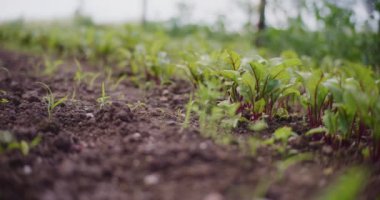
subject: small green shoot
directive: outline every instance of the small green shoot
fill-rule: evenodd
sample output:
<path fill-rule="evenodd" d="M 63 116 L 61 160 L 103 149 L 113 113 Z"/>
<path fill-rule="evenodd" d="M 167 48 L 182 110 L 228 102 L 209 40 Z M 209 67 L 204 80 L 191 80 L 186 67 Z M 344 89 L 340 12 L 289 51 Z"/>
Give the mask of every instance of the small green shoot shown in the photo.
<path fill-rule="evenodd" d="M 192 110 L 192 105 L 193 107 L 194 101 L 192 100 L 193 98 L 193 94 L 191 94 L 190 97 L 188 104 L 186 106 L 186 112 L 184 121 L 180 132 L 181 132 L 186 128 L 189 126 L 190 119 Z"/>
<path fill-rule="evenodd" d="M 112 104 L 113 103 L 109 100 L 110 98 L 111 97 L 106 95 L 105 86 L 104 82 L 102 82 L 102 88 L 101 95 L 97 100 L 98 104 L 99 102 L 100 108 L 101 109 L 106 105 Z"/>
<path fill-rule="evenodd" d="M 248 129 L 255 132 L 259 132 L 264 130 L 268 128 L 268 124 L 263 120 L 257 120 L 259 121 L 254 122 L 250 124 L 249 123 Z"/>
<path fill-rule="evenodd" d="M 111 90 L 113 91 L 119 86 L 121 82 L 125 80 L 127 77 L 126 75 L 123 75 L 119 77 L 115 83 L 111 86 Z"/>
<path fill-rule="evenodd" d="M 47 57 L 45 57 L 44 62 L 45 70 L 44 68 L 43 74 L 46 75 L 52 75 L 57 72 L 57 71 L 59 67 L 59 66 L 63 64 L 63 61 L 61 60 L 57 60 L 53 61 L 51 60 Z"/>
<path fill-rule="evenodd" d="M 19 141 L 14 138 L 12 134 L 8 131 L 0 131 L 0 153 L 4 152 L 5 151 L 18 150 L 23 154 L 21 155 L 27 156 L 32 148 L 36 147 L 41 141 L 42 137 L 39 135 L 34 138 L 31 142 L 28 142 L 24 140 Z"/>
<path fill-rule="evenodd" d="M 0 104 L 4 104 L 9 103 L 9 100 L 5 98 L 0 98 Z"/>
<path fill-rule="evenodd" d="M 88 75 L 84 73 L 82 69 L 81 64 L 76 58 L 75 61 L 77 67 L 77 71 L 75 73 L 74 79 L 77 83 L 77 85 L 80 85 L 82 81 L 82 80 Z"/>
<path fill-rule="evenodd" d="M 285 153 L 287 142 L 289 138 L 293 136 L 297 136 L 297 134 L 293 132 L 291 127 L 289 127 L 285 126 L 285 127 L 278 128 L 270 139 L 267 139 L 264 143 L 268 145 L 273 145 L 273 146 L 277 151 L 281 153 Z M 276 142 L 279 142 L 277 145 Z"/>
<path fill-rule="evenodd" d="M 146 110 L 147 106 L 145 103 L 144 103 L 140 101 L 137 102 L 133 104 L 127 104 L 128 107 L 133 111 L 137 110 L 138 109 L 145 108 Z"/>
<path fill-rule="evenodd" d="M 51 120 L 52 118 L 52 113 L 55 108 L 59 105 L 63 103 L 67 100 L 67 96 L 64 97 L 57 100 L 56 99 L 55 95 L 54 95 L 49 86 L 44 83 L 40 82 L 38 82 L 42 87 L 46 89 L 48 95 L 43 98 L 47 101 L 48 119 Z"/>
<path fill-rule="evenodd" d="M 9 103 L 9 100 L 5 98 L 0 98 L 0 104 L 4 104 Z M 6 95 L 6 92 L 4 90 L 0 90 L 0 94 L 5 95 Z"/>

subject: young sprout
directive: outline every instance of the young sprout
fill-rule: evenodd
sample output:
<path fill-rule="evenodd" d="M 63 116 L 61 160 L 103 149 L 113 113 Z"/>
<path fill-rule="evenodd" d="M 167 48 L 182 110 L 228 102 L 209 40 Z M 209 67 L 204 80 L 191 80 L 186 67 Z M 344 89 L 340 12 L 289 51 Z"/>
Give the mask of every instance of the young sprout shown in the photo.
<path fill-rule="evenodd" d="M 119 78 L 118 78 L 116 82 L 111 86 L 111 90 L 113 91 L 119 86 L 121 82 L 125 80 L 127 77 L 126 75 L 123 75 Z"/>
<path fill-rule="evenodd" d="M 58 100 L 57 101 L 55 95 L 53 94 L 49 86 L 44 83 L 40 82 L 38 82 L 41 86 L 45 88 L 47 92 L 47 96 L 44 97 L 44 98 L 47 102 L 48 117 L 50 121 L 52 117 L 52 113 L 55 108 L 59 105 L 63 103 L 67 100 L 67 96 L 63 97 Z"/>
<path fill-rule="evenodd" d="M 5 104 L 9 102 L 9 100 L 5 98 L 0 98 L 0 104 Z M 2 90 L 0 90 L 0 94 L 5 95 L 6 95 L 6 92 Z"/>
<path fill-rule="evenodd" d="M 9 100 L 5 98 L 0 98 L 0 104 L 5 104 L 9 102 Z"/>
<path fill-rule="evenodd" d="M 18 150 L 25 156 L 29 154 L 30 149 L 36 147 L 41 141 L 42 137 L 39 135 L 34 138 L 31 142 L 28 142 L 24 140 L 19 141 L 14 138 L 12 134 L 8 131 L 0 131 L 0 153 L 5 152 L 3 151 Z"/>
<path fill-rule="evenodd" d="M 137 109 L 141 109 L 145 108 L 146 110 L 147 106 L 145 103 L 144 103 L 140 101 L 137 102 L 133 104 L 127 104 L 128 107 L 133 111 L 135 111 Z"/>
<path fill-rule="evenodd" d="M 101 110 L 105 105 L 113 103 L 110 100 L 109 102 L 110 96 L 107 96 L 106 94 L 104 82 L 102 82 L 102 86 L 101 97 L 98 98 L 97 101 L 99 103 Z"/>
<path fill-rule="evenodd" d="M 75 61 L 77 67 L 77 71 L 75 73 L 74 79 L 77 83 L 77 85 L 80 85 L 82 80 L 86 77 L 86 75 L 83 71 L 81 65 L 81 64 L 76 58 Z"/>
<path fill-rule="evenodd" d="M 96 80 L 100 75 L 100 73 L 95 73 L 93 74 L 93 73 L 88 75 L 92 76 L 91 77 L 89 84 L 89 86 L 92 90 L 94 84 Z"/>
<path fill-rule="evenodd" d="M 43 72 L 44 75 L 51 75 L 55 73 L 58 69 L 58 67 L 64 62 L 61 60 L 57 60 L 53 61 L 51 60 L 47 57 L 45 57 L 44 62 L 45 68 Z"/>

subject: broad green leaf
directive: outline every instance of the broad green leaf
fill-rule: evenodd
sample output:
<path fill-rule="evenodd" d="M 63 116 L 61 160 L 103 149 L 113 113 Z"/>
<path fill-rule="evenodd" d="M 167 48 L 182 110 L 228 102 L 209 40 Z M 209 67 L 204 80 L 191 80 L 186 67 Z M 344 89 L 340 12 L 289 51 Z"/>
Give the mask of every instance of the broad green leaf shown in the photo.
<path fill-rule="evenodd" d="M 277 140 L 281 140 L 279 141 L 285 142 L 289 139 L 288 138 L 294 135 L 296 135 L 292 130 L 292 128 L 290 127 L 280 127 L 282 128 L 278 128 L 274 133 L 274 138 Z"/>
<path fill-rule="evenodd" d="M 237 71 L 231 70 L 221 70 L 220 73 L 221 76 L 227 79 L 232 80 L 235 82 L 237 82 L 240 75 L 241 74 Z"/>
<path fill-rule="evenodd" d="M 310 129 L 307 133 L 306 131 L 306 136 L 311 136 L 315 134 L 323 133 L 327 132 L 327 129 L 324 127 L 318 127 L 316 128 Z"/>
<path fill-rule="evenodd" d="M 258 120 L 260 121 L 257 121 L 252 124 L 250 124 L 248 128 L 253 131 L 258 132 L 262 131 L 268 128 L 268 124 L 263 120 Z"/>
<path fill-rule="evenodd" d="M 328 110 L 327 110 L 324 115 L 322 119 L 323 121 L 324 126 L 327 128 L 328 132 L 328 133 L 333 134 L 337 133 L 338 129 L 338 124 L 337 126 L 338 120 L 337 122 L 338 117 L 337 113 L 334 113 Z"/>
<path fill-rule="evenodd" d="M 265 99 L 262 98 L 260 99 L 259 100 L 255 102 L 254 107 L 254 112 L 257 113 L 262 113 L 264 111 L 266 103 Z"/>
<path fill-rule="evenodd" d="M 231 69 L 236 71 L 237 70 L 240 68 L 241 64 L 241 59 L 240 55 L 239 55 L 235 52 L 231 50 L 226 50 L 228 56 L 227 57 L 227 62 L 229 62 L 230 63 L 232 68 Z"/>
<path fill-rule="evenodd" d="M 250 73 L 246 72 L 242 75 L 242 76 L 239 83 L 239 90 L 240 94 L 244 97 L 245 100 L 250 102 L 253 103 L 253 102 L 256 97 L 256 83 L 253 76 Z"/>

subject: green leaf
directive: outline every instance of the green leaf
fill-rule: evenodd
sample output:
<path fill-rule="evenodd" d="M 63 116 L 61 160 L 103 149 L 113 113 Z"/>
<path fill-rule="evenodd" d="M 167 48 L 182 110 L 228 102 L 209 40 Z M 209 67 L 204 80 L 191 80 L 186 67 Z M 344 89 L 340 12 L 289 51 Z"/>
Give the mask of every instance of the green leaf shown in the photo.
<path fill-rule="evenodd" d="M 357 168 L 352 168 L 348 170 L 345 174 L 338 178 L 333 185 L 330 186 L 326 191 L 319 199 L 322 200 L 354 200 L 358 198 L 358 196 L 366 184 L 368 176 L 368 173 L 366 169 L 355 167 Z"/>
<path fill-rule="evenodd" d="M 232 70 L 236 70 L 235 71 L 239 69 L 241 65 L 241 59 L 240 55 L 239 55 L 235 52 L 231 50 L 226 50 L 228 56 L 227 57 L 227 62 L 229 62 L 231 64 L 232 68 Z"/>
<path fill-rule="evenodd" d="M 20 142 L 20 150 L 24 156 L 28 155 L 29 151 L 29 146 L 27 142 L 23 140 Z"/>
<path fill-rule="evenodd" d="M 304 135 L 309 136 L 311 136 L 315 134 L 323 133 L 327 132 L 327 129 L 324 127 L 319 127 L 311 129 Z"/>
<path fill-rule="evenodd" d="M 63 103 L 67 100 L 67 96 L 64 97 L 53 103 L 53 105 L 51 107 L 52 110 L 57 106 Z"/>
<path fill-rule="evenodd" d="M 257 113 L 262 113 L 264 111 L 266 103 L 265 99 L 261 98 L 261 99 L 255 102 L 254 108 L 254 112 Z"/>
<path fill-rule="evenodd" d="M 5 98 L 0 98 L 0 103 L 3 104 L 9 103 L 9 100 Z"/>
<path fill-rule="evenodd" d="M 322 119 L 323 121 L 324 126 L 325 126 L 330 134 L 334 134 L 338 132 L 338 114 L 336 113 L 330 112 L 332 111 L 327 110 L 324 115 Z"/>
<path fill-rule="evenodd" d="M 239 84 L 239 91 L 242 96 L 248 101 L 252 103 L 256 97 L 256 92 L 255 94 L 256 88 L 255 90 L 256 84 L 256 83 L 253 76 L 249 73 L 245 72 L 241 77 Z"/>
<path fill-rule="evenodd" d="M 258 120 L 260 121 L 257 121 L 252 124 L 250 124 L 248 128 L 253 131 L 258 132 L 262 131 L 268 128 L 268 124 L 263 120 Z"/>
<path fill-rule="evenodd" d="M 238 80 L 239 75 L 240 77 L 240 73 L 238 71 L 230 70 L 221 70 L 220 73 L 221 76 L 227 79 L 232 80 L 235 82 L 239 81 Z"/>
<path fill-rule="evenodd" d="M 285 142 L 289 139 L 288 138 L 294 135 L 296 135 L 292 130 L 292 128 L 290 127 L 280 127 L 282 128 L 278 128 L 274 133 L 274 138 L 277 140 L 281 140 L 279 141 Z"/>
<path fill-rule="evenodd" d="M 40 135 L 36 136 L 30 143 L 29 146 L 32 148 L 36 147 L 41 141 L 42 140 L 42 136 Z"/>

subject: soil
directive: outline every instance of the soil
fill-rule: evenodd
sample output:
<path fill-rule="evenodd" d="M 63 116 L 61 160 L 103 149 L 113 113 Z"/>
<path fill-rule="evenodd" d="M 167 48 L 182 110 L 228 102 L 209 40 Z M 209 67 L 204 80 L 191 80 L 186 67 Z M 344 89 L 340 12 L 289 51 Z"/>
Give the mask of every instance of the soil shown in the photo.
<path fill-rule="evenodd" d="M 42 137 L 42 142 L 25 157 L 17 150 L 3 152 L 0 156 L 0 199 L 39 199 L 43 200 L 58 199 L 78 199 L 82 200 L 121 199 L 154 200 L 158 199 L 173 200 L 182 199 L 196 200 L 253 199 L 261 192 L 263 199 L 284 200 L 311 199 L 328 187 L 330 183 L 348 167 L 363 162 L 360 154 L 347 148 L 343 151 L 332 151 L 330 146 L 323 145 L 303 137 L 289 143 L 294 151 L 313 153 L 313 158 L 295 163 L 279 174 L 279 164 L 284 157 L 269 147 L 260 148 L 254 156 L 233 144 L 227 145 L 220 144 L 209 138 L 202 136 L 195 123 L 182 131 L 184 107 L 188 100 L 191 86 L 183 81 L 175 80 L 171 85 L 153 86 L 143 89 L 138 87 L 130 80 L 125 80 L 114 90 L 107 91 L 113 103 L 100 108 L 96 100 L 100 95 L 101 81 L 104 77 L 97 79 L 92 87 L 83 83 L 76 87 L 74 78 L 75 66 L 69 59 L 54 76 L 40 76 L 41 57 L 22 53 L 0 50 L 0 65 L 8 69 L 10 73 L 0 72 L 0 89 L 6 91 L 0 97 L 8 99 L 10 103 L 0 104 L 0 130 L 8 130 L 19 140 L 30 141 L 38 135 Z M 59 98 L 69 94 L 69 100 L 55 108 L 52 119 L 48 121 L 47 106 L 43 98 L 47 93 L 37 82 L 46 83 Z M 276 128 L 286 125 L 291 126 L 298 133 L 303 133 L 308 128 L 302 125 L 302 119 L 276 120 L 270 124 L 271 129 L 257 137 L 267 138 Z M 376 169 L 360 199 L 376 199 L 380 194 L 376 186 L 380 186 L 380 171 Z M 243 140 L 254 133 L 242 128 L 234 131 L 234 137 Z M 83 63 L 85 71 L 97 70 Z M 71 99 L 74 89 L 76 98 Z"/>

